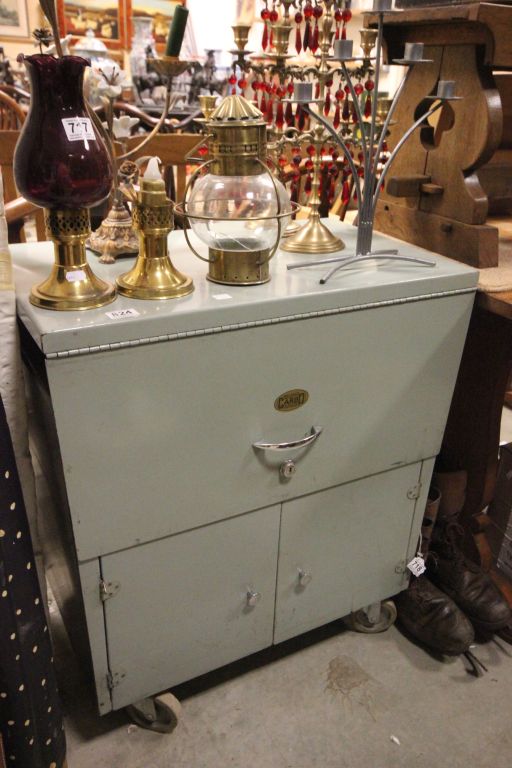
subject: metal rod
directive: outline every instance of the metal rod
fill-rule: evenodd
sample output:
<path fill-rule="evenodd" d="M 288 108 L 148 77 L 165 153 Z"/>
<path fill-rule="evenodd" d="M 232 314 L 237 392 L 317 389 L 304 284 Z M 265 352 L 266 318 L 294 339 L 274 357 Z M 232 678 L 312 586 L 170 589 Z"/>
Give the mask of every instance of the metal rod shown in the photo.
<path fill-rule="evenodd" d="M 405 133 L 397 144 L 384 166 L 380 176 L 379 183 L 376 189 L 373 197 L 372 214 L 374 216 L 378 199 L 382 185 L 392 163 L 402 146 L 419 126 L 433 114 L 442 107 L 444 102 L 441 101 L 434 106 L 420 117 Z"/>
<path fill-rule="evenodd" d="M 428 260 L 412 257 L 401 256 L 396 254 L 396 251 L 389 251 L 388 255 L 383 254 L 375 254 L 357 255 L 346 260 L 329 271 L 326 276 L 320 279 L 320 284 L 324 284 L 339 270 L 353 263 L 357 263 L 370 260 L 394 260 L 418 264 L 424 266 L 435 267 L 437 263 Z"/>
<path fill-rule="evenodd" d="M 169 112 L 171 96 L 171 78 L 169 78 L 167 84 L 165 104 L 160 119 L 152 130 L 144 139 L 140 144 L 118 157 L 118 161 L 124 161 L 141 150 L 159 131 L 165 120 Z"/>
<path fill-rule="evenodd" d="M 378 162 L 389 126 L 391 119 L 396 107 L 400 96 L 409 78 L 413 68 L 409 67 L 405 77 L 403 78 L 396 91 L 391 105 L 382 128 L 377 148 L 376 157 Z"/>
<path fill-rule="evenodd" d="M 363 118 L 358 97 L 356 93 L 350 76 L 348 70 L 344 61 L 342 61 L 342 71 L 349 87 L 360 128 L 364 161 L 365 175 L 369 172 L 369 166 L 370 162 L 369 153 L 369 149 L 366 142 L 366 137 L 364 129 Z"/>
<path fill-rule="evenodd" d="M 313 261 L 303 262 L 295 264 L 287 264 L 287 270 L 292 270 L 304 267 L 316 266 L 318 265 L 342 262 L 354 258 L 354 256 L 349 256 L 346 255 L 342 256 L 338 256 L 321 259 L 317 259 Z M 399 254 L 397 249 L 392 250 L 382 249 L 373 252 L 374 255 L 389 254 Z"/>

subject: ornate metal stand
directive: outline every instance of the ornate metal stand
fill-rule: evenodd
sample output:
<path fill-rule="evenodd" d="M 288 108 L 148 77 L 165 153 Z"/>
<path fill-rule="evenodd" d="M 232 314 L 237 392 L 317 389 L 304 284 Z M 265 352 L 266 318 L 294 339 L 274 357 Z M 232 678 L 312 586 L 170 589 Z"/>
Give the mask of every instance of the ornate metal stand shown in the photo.
<path fill-rule="evenodd" d="M 377 97 L 372 98 L 371 121 L 364 122 L 359 101 L 346 62 L 358 60 L 352 54 L 350 41 L 335 41 L 334 48 L 334 60 L 340 63 L 342 72 L 350 90 L 361 136 L 362 160 L 364 171 L 364 184 L 362 183 L 352 156 L 343 137 L 328 120 L 312 108 L 313 94 L 311 83 L 296 83 L 294 99 L 311 118 L 321 124 L 342 150 L 351 169 L 354 180 L 359 212 L 358 231 L 355 254 L 288 265 L 288 270 L 326 263 L 338 263 L 319 281 L 324 284 L 340 269 L 352 264 L 373 259 L 383 260 L 390 259 L 408 262 L 424 266 L 436 266 L 433 261 L 400 256 L 398 250 L 372 251 L 373 224 L 378 197 L 387 174 L 395 157 L 412 133 L 447 102 L 460 98 L 454 95 L 455 85 L 454 81 L 439 81 L 436 94 L 426 97 L 433 100 L 433 104 L 406 132 L 398 142 L 379 172 L 379 163 L 383 145 L 397 101 L 413 66 L 428 61 L 423 58 L 423 43 L 407 43 L 403 59 L 394 59 L 394 63 L 408 67 L 409 71 L 396 92 L 383 125 L 377 126 Z M 377 0 L 373 10 L 378 14 L 374 92 L 378 95 L 383 28 L 383 14 L 390 9 L 390 0 Z"/>

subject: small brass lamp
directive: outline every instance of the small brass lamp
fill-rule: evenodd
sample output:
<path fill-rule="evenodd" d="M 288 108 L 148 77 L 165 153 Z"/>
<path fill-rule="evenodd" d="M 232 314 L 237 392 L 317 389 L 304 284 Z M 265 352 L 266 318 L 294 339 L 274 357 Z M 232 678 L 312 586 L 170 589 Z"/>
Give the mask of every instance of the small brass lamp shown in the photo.
<path fill-rule="evenodd" d="M 208 138 L 209 160 L 198 169 L 189 183 L 183 204 L 176 207 L 176 212 L 185 215 L 198 238 L 209 247 L 209 259 L 204 259 L 191 244 L 187 229 L 185 233 L 189 246 L 198 257 L 209 263 L 208 279 L 214 282 L 229 285 L 248 285 L 266 283 L 269 279 L 269 261 L 276 251 L 292 210 L 292 205 L 284 186 L 271 173 L 265 164 L 266 152 L 266 123 L 260 110 L 240 95 L 231 95 L 226 97 L 215 110 L 206 124 Z M 210 172 L 200 176 L 187 200 L 187 195 L 193 181 L 208 168 Z"/>
<path fill-rule="evenodd" d="M 157 158 L 151 158 L 138 190 L 127 188 L 123 190 L 133 204 L 133 225 L 139 235 L 139 254 L 132 269 L 118 277 L 116 282 L 119 293 L 134 299 L 166 299 L 182 297 L 192 292 L 194 287 L 192 279 L 179 272 L 172 263 L 169 256 L 167 240 L 169 232 L 173 229 L 173 216 L 171 202 L 166 195 L 165 184 L 159 170 Z"/>

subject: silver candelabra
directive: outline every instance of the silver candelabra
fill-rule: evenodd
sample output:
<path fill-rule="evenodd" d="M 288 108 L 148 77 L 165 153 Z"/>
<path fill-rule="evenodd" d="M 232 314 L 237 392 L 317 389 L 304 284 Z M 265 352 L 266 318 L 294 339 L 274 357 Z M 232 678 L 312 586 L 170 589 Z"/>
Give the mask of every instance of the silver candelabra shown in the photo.
<path fill-rule="evenodd" d="M 339 66 L 349 87 L 360 131 L 364 174 L 363 183 L 358 173 L 352 156 L 341 133 L 314 107 L 322 101 L 313 99 L 313 84 L 309 82 L 295 82 L 293 101 L 299 104 L 308 115 L 323 126 L 342 150 L 352 172 L 358 206 L 358 228 L 355 254 L 339 256 L 287 265 L 288 270 L 322 264 L 335 264 L 319 283 L 324 284 L 340 269 L 352 264 L 375 259 L 392 259 L 430 267 L 436 266 L 432 260 L 403 256 L 395 249 L 372 251 L 373 226 L 378 198 L 388 172 L 400 149 L 418 127 L 422 125 L 447 102 L 460 99 L 455 94 L 455 81 L 439 81 L 435 95 L 427 97 L 433 101 L 431 108 L 425 111 L 402 136 L 379 171 L 379 163 L 384 143 L 396 105 L 414 66 L 432 61 L 424 58 L 424 45 L 420 42 L 406 43 L 403 59 L 393 59 L 393 63 L 407 67 L 407 74 L 396 91 L 384 123 L 379 126 L 377 120 L 377 99 L 380 77 L 384 13 L 391 10 L 392 0 L 375 0 L 373 11 L 378 18 L 374 81 L 375 85 L 370 121 L 365 121 L 347 64 L 362 59 L 353 55 L 353 42 L 349 40 L 335 40 L 334 45 L 334 55 L 331 60 Z"/>

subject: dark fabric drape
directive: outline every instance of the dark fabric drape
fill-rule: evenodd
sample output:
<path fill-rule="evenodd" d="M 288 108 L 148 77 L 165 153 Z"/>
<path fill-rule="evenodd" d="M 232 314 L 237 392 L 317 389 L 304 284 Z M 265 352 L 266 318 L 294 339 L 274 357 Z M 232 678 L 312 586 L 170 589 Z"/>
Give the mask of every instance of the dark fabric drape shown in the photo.
<path fill-rule="evenodd" d="M 3 404 L 0 397 L 0 728 L 7 765 L 23 768 L 63 768 L 66 751 L 61 709 L 53 666 L 52 647 L 36 571 L 29 529 L 8 425 Z"/>

